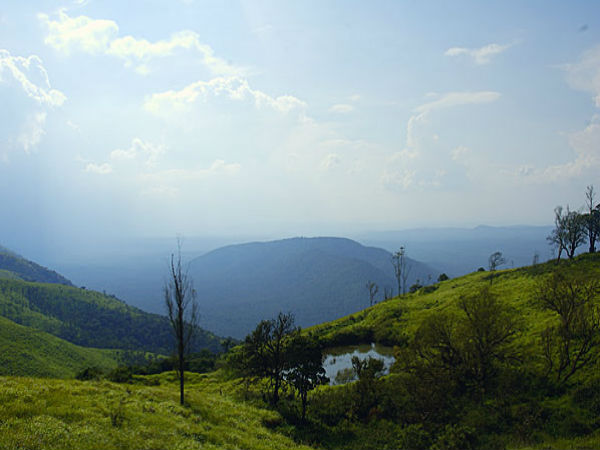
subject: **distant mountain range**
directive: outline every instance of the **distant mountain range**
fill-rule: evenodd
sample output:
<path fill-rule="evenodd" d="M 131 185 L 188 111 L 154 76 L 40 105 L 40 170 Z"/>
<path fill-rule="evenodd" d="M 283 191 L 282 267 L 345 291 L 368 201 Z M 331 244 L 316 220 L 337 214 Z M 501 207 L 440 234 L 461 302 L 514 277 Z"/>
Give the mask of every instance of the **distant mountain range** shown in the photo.
<path fill-rule="evenodd" d="M 480 225 L 474 228 L 423 228 L 393 231 L 371 232 L 353 236 L 356 240 L 366 245 L 372 245 L 394 251 L 404 245 L 409 256 L 437 268 L 452 277 L 463 275 L 474 271 L 481 267 L 487 268 L 489 255 L 497 251 L 502 252 L 507 261 L 505 268 L 526 266 L 532 264 L 535 253 L 539 255 L 539 261 L 546 261 L 552 257 L 553 253 L 546 240 L 553 226 L 518 226 L 496 227 Z"/>
<path fill-rule="evenodd" d="M 296 238 L 267 242 L 259 242 L 228 246 L 210 252 L 191 261 L 189 271 L 202 304 L 202 323 L 218 334 L 241 338 L 254 328 L 260 320 L 273 317 L 280 311 L 294 313 L 297 324 L 307 326 L 334 319 L 370 306 L 366 284 L 369 280 L 378 284 L 377 302 L 383 298 L 385 288 L 392 289 L 397 296 L 397 286 L 391 261 L 391 253 L 378 248 L 364 246 L 352 240 L 341 238 L 322 237 L 318 238 Z M 418 279 L 424 282 L 437 279 L 439 271 L 412 259 L 407 262 L 411 269 L 407 284 L 411 285 Z"/>

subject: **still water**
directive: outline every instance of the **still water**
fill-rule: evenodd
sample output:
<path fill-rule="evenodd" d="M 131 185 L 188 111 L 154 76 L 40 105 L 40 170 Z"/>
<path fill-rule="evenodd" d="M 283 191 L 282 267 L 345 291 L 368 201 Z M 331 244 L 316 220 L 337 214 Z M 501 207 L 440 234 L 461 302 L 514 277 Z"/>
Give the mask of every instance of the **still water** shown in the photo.
<path fill-rule="evenodd" d="M 383 360 L 384 364 L 384 374 L 388 373 L 391 366 L 395 360 L 393 354 L 393 348 L 375 344 L 370 345 L 350 346 L 332 348 L 328 350 L 323 365 L 326 372 L 326 376 L 330 379 L 330 385 L 343 384 L 355 380 L 356 377 L 352 369 L 352 357 L 356 356 L 363 360 L 367 359 L 370 357 Z"/>

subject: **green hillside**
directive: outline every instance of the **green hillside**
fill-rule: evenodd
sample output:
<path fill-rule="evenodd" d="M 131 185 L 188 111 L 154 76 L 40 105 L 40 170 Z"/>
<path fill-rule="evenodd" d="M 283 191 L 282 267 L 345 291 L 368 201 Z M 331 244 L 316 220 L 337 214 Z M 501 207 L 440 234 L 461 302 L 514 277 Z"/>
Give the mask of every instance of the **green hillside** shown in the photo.
<path fill-rule="evenodd" d="M 0 375 L 12 375 L 63 378 L 72 378 L 80 371 L 87 367 L 112 368 L 117 367 L 117 356 L 116 351 L 85 348 L 70 343 L 44 332 L 16 324 L 5 318 L 0 317 Z"/>
<path fill-rule="evenodd" d="M 304 330 L 317 336 L 325 347 L 376 342 L 394 347 L 396 361 L 387 377 L 378 378 L 366 367 L 355 384 L 322 387 L 312 394 L 312 419 L 297 434 L 304 439 L 311 438 L 328 449 L 360 448 L 461 449 L 547 448 L 551 449 L 600 448 L 600 254 L 584 254 L 571 261 L 552 262 L 524 268 L 489 272 L 478 272 L 423 288 L 418 292 L 383 302 L 358 313 Z"/>
<path fill-rule="evenodd" d="M 497 270 L 490 284 L 490 273 L 486 271 L 474 273 L 422 288 L 417 292 L 383 302 L 354 314 L 307 329 L 318 335 L 327 346 L 361 344 L 374 342 L 389 345 L 404 345 L 413 335 L 425 318 L 442 311 L 456 311 L 458 299 L 477 294 L 482 288 L 491 287 L 494 293 L 516 310 L 523 321 L 525 328 L 519 339 L 528 341 L 545 326 L 551 314 L 540 309 L 534 300 L 538 286 L 558 268 L 563 273 L 586 278 L 600 278 L 600 254 L 584 254 L 571 261 L 564 261 L 558 266 L 553 261 L 535 266 L 504 270 Z"/>
<path fill-rule="evenodd" d="M 188 377 L 189 389 L 187 397 L 190 406 L 182 407 L 178 404 L 178 390 L 171 372 L 159 376 L 144 378 L 137 384 L 120 385 L 108 382 L 83 382 L 28 378 L 0 377 L 0 450 L 27 449 L 53 450 L 74 449 L 83 450 L 192 449 L 234 449 L 257 450 L 284 449 L 310 449 L 271 429 L 283 421 L 278 413 L 240 402 L 221 390 L 223 384 L 205 376 Z"/>
<path fill-rule="evenodd" d="M 5 274 L 8 272 L 12 273 L 17 279 L 21 279 L 26 281 L 30 281 L 61 284 L 71 286 L 72 284 L 69 280 L 56 272 L 46 268 L 34 262 L 28 260 L 5 248 L 0 246 L 0 271 Z M 2 273 L 0 273 L 0 279 L 5 278 Z"/>
<path fill-rule="evenodd" d="M 167 317 L 145 312 L 130 306 L 115 298 L 97 292 L 64 285 L 27 282 L 16 280 L 0 280 L 0 315 L 20 324 L 44 331 L 78 345 L 86 347 L 149 351 L 155 353 L 168 354 L 172 349 L 173 338 Z M 198 348 L 206 348 L 216 351 L 220 350 L 220 339 L 210 333 L 201 329 L 196 342 Z"/>

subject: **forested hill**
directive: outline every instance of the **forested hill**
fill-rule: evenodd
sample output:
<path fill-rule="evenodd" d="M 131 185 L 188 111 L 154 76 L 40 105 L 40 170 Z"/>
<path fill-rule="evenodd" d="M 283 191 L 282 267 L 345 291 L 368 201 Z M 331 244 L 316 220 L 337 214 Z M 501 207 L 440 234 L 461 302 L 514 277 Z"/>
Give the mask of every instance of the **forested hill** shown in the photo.
<path fill-rule="evenodd" d="M 34 262 L 30 261 L 15 253 L 1 246 L 0 247 L 0 279 L 20 279 L 26 281 L 60 284 L 70 286 L 72 285 L 71 281 L 54 271 L 46 268 Z"/>
<path fill-rule="evenodd" d="M 0 280 L 0 315 L 18 324 L 46 332 L 80 346 L 100 348 L 148 351 L 156 353 L 169 354 L 173 348 L 173 336 L 168 319 L 164 316 L 144 312 L 117 299 L 97 292 L 64 285 L 26 282 L 18 280 Z M 220 350 L 220 339 L 211 333 L 201 330 L 197 337 L 198 348 L 208 348 L 214 351 Z"/>
<path fill-rule="evenodd" d="M 374 300 L 382 301 L 386 289 L 397 295 L 397 285 L 391 260 L 391 253 L 378 248 L 364 246 L 354 241 L 342 238 L 321 237 L 317 238 L 296 238 L 267 242 L 257 242 L 223 247 L 193 260 L 190 264 L 189 270 L 202 305 L 202 324 L 219 334 L 242 338 L 262 319 L 273 317 L 280 311 L 288 311 L 294 313 L 297 323 L 303 327 L 334 319 L 367 307 L 370 301 L 366 284 L 369 280 L 377 284 L 378 290 Z M 440 272 L 412 259 L 407 261 L 411 269 L 407 284 L 412 285 L 418 278 L 424 284 L 430 279 L 435 280 Z"/>

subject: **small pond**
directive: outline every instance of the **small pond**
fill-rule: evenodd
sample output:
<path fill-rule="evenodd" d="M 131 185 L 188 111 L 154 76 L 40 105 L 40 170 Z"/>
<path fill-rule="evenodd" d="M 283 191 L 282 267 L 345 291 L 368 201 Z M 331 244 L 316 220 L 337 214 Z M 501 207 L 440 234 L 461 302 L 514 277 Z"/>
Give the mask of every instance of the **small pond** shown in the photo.
<path fill-rule="evenodd" d="M 323 366 L 326 372 L 326 376 L 330 379 L 330 385 L 344 384 L 356 379 L 352 366 L 352 357 L 356 356 L 363 360 L 367 359 L 370 357 L 384 360 L 384 373 L 388 373 L 391 366 L 395 360 L 393 353 L 393 348 L 380 345 L 374 343 L 370 345 L 350 346 L 332 348 L 327 350 Z"/>

